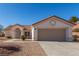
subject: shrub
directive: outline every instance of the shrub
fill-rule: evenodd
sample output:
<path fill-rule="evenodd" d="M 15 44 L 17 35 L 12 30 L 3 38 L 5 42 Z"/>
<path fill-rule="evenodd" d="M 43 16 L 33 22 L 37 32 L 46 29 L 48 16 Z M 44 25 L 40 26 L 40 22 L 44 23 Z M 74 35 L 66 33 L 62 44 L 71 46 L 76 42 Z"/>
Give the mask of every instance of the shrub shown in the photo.
<path fill-rule="evenodd" d="M 22 35 L 21 38 L 23 41 L 24 41 L 26 37 L 24 36 L 26 35 Z"/>
<path fill-rule="evenodd" d="M 12 39 L 12 37 L 11 36 L 7 36 L 8 39 Z"/>
<path fill-rule="evenodd" d="M 0 55 L 4 55 L 2 56 L 7 55 L 5 56 L 10 55 L 12 54 L 12 53 L 20 51 L 21 46 L 17 45 L 18 44 L 6 43 L 1 43 L 0 46 Z"/>
<path fill-rule="evenodd" d="M 73 35 L 74 41 L 77 41 L 78 36 L 77 35 Z"/>

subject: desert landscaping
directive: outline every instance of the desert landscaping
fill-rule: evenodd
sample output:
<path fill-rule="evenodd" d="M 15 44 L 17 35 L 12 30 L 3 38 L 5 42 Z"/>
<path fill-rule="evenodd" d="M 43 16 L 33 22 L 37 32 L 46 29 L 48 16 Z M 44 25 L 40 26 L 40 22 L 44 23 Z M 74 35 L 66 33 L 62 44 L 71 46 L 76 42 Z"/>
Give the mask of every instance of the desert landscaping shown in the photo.
<path fill-rule="evenodd" d="M 15 41 L 11 42 L 7 41 L 2 41 L 0 44 L 0 56 L 46 56 L 46 54 L 39 44 L 37 42 L 27 41 L 23 42 L 25 41 L 17 41 L 13 42 Z"/>

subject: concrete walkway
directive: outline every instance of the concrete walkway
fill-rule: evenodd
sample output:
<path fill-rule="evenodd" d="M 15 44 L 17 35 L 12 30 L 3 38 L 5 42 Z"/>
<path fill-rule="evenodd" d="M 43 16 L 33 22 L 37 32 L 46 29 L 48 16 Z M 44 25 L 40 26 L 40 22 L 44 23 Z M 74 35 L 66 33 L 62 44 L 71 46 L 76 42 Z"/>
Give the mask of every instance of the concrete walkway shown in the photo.
<path fill-rule="evenodd" d="M 43 48 L 47 55 L 52 56 L 79 56 L 79 42 L 54 42 L 50 41 L 52 42 L 48 41 L 41 41 L 39 42 L 42 48 Z"/>

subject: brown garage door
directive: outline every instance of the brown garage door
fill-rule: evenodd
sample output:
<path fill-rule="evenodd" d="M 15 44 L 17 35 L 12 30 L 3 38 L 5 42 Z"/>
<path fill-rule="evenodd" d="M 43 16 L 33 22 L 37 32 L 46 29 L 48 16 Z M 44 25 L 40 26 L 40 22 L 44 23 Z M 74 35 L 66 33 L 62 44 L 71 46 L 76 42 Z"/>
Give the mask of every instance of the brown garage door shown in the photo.
<path fill-rule="evenodd" d="M 38 40 L 43 41 L 64 41 L 66 36 L 65 33 L 65 29 L 39 29 L 38 32 Z"/>

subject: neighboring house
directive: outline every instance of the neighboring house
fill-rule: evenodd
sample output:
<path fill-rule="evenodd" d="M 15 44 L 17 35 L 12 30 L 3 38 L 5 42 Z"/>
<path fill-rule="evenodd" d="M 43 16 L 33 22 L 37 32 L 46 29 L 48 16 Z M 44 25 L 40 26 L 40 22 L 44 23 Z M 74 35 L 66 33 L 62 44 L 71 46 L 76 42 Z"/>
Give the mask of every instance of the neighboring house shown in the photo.
<path fill-rule="evenodd" d="M 33 24 L 30 26 L 25 26 L 17 24 L 9 26 L 10 27 L 5 28 L 5 30 L 4 31 L 6 36 L 10 35 L 11 36 L 13 37 L 11 38 L 21 38 L 21 35 L 25 35 L 27 39 L 25 40 L 29 39 L 33 40 L 46 41 L 73 41 L 72 32 L 72 28 L 74 24 L 71 23 L 59 17 L 55 16 L 50 16 L 52 17 L 49 17 L 45 19 Z"/>
<path fill-rule="evenodd" d="M 76 35 L 79 36 L 79 23 L 78 23 L 74 25 L 72 29 L 73 30 L 72 35 Z"/>

